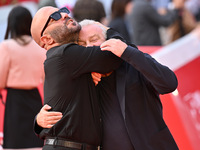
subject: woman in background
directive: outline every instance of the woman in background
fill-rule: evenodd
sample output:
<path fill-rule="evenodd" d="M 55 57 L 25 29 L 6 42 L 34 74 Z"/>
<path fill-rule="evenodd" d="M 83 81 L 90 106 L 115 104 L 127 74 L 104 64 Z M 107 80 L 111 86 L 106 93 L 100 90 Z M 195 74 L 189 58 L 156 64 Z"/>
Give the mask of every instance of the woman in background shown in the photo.
<path fill-rule="evenodd" d="M 33 128 L 34 117 L 39 111 L 42 106 L 42 100 L 39 92 L 37 86 L 42 83 L 44 78 L 43 63 L 45 59 L 45 50 L 41 49 L 34 41 L 31 36 L 30 29 L 32 17 L 29 11 L 25 8 L 21 6 L 15 6 L 9 14 L 6 33 L 4 41 L 0 43 L 0 90 L 5 89 L 7 90 L 7 94 L 5 108 L 4 124 L 4 128 L 3 149 L 25 149 L 29 148 L 40 149 L 43 145 L 43 141 L 37 137 L 34 133 Z"/>
<path fill-rule="evenodd" d="M 127 42 L 131 42 L 130 32 L 132 32 L 130 28 L 129 27 L 129 23 L 127 19 L 127 16 L 131 13 L 133 2 L 132 0 L 114 0 L 112 1 L 111 10 L 111 22 L 110 20 L 109 26 L 117 31 L 124 37 Z"/>

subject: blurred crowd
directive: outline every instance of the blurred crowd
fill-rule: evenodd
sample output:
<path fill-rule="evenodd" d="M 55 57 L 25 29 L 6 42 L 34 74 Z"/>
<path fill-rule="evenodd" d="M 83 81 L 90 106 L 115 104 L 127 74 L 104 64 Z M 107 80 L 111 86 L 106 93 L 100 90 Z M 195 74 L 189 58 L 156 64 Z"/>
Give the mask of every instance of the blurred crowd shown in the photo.
<path fill-rule="evenodd" d="M 176 40 L 192 31 L 197 25 L 200 19 L 200 0 L 122 0 L 58 0 L 36 0 L 38 5 L 37 8 L 38 9 L 44 6 L 54 6 L 60 8 L 66 6 L 71 12 L 71 16 L 75 18 L 78 22 L 84 19 L 92 19 L 100 22 L 119 31 L 123 35 L 126 40 L 134 43 L 137 45 L 152 45 L 161 46 L 166 45 Z M 17 1 L 14 2 L 17 3 Z"/>
<path fill-rule="evenodd" d="M 178 39 L 191 32 L 197 25 L 200 19 L 200 0 L 122 0 L 110 0 L 110 8 L 106 7 L 108 1 L 100 0 L 77 0 L 62 2 L 58 0 L 39 0 L 39 8 L 40 8 L 46 5 L 50 5 L 55 6 L 60 8 L 64 6 L 68 7 L 71 11 L 71 15 L 78 21 L 85 19 L 92 19 L 100 22 L 113 28 L 122 34 L 127 41 L 135 43 L 137 45 L 152 45 L 161 46 L 166 45 Z"/>

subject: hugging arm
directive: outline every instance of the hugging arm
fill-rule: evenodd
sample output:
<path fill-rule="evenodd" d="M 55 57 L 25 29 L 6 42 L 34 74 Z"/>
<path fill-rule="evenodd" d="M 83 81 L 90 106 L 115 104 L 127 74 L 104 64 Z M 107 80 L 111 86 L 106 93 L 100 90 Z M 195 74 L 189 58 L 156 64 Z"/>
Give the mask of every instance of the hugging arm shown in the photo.
<path fill-rule="evenodd" d="M 50 128 L 57 122 L 62 118 L 62 114 L 61 112 L 49 111 L 51 108 L 50 106 L 46 104 L 46 105 L 43 106 L 40 111 L 35 118 L 34 123 L 34 130 L 37 135 L 39 135 L 43 128 Z"/>
<path fill-rule="evenodd" d="M 102 50 L 106 50 L 110 51 L 117 56 L 122 58 L 122 59 L 130 64 L 142 74 L 151 84 L 159 94 L 164 94 L 172 92 L 177 88 L 178 84 L 178 82 L 176 76 L 173 71 L 168 68 L 168 67 L 163 65 L 158 62 L 148 54 L 146 53 L 144 53 L 137 49 L 136 47 L 128 46 L 125 51 L 121 51 L 121 52 L 115 50 L 114 42 L 121 42 L 119 41 L 115 41 L 115 39 L 113 39 L 107 41 L 101 45 Z"/>
<path fill-rule="evenodd" d="M 159 94 L 166 94 L 172 92 L 177 88 L 178 84 L 178 82 L 175 73 L 166 66 L 163 65 L 158 62 L 148 54 L 146 53 L 144 53 L 137 49 L 130 46 L 129 46 L 126 51 L 122 54 L 121 58 L 123 59 L 137 69 L 140 73 L 144 75 L 144 76 L 151 84 Z"/>

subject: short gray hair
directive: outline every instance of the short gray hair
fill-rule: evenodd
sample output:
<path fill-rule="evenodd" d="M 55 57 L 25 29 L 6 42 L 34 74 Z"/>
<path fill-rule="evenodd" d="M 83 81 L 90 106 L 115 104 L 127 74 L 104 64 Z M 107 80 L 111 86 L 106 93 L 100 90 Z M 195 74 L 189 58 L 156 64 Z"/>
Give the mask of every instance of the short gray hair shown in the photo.
<path fill-rule="evenodd" d="M 82 27 L 89 25 L 91 25 L 95 24 L 96 21 L 87 19 L 85 19 L 79 22 L 79 23 L 81 26 Z M 102 33 L 106 41 L 107 35 L 106 34 L 107 30 L 101 26 L 97 24 L 96 25 L 100 27 L 102 31 Z"/>

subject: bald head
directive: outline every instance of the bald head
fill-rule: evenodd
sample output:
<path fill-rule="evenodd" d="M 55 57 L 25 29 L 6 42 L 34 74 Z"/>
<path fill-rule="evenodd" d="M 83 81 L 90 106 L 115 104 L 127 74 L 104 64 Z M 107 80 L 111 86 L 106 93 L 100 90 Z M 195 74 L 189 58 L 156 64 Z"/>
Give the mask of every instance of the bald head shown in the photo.
<path fill-rule="evenodd" d="M 33 38 L 36 42 L 38 44 L 42 47 L 43 43 L 40 41 L 42 29 L 43 29 L 50 15 L 54 12 L 58 10 L 59 9 L 54 7 L 48 6 L 47 7 L 43 7 L 37 11 L 37 12 L 33 18 L 31 28 L 31 33 Z"/>
<path fill-rule="evenodd" d="M 56 46 L 69 43 L 77 43 L 79 31 L 81 30 L 81 26 L 73 19 L 69 16 L 69 10 L 66 8 L 62 8 L 58 10 L 58 8 L 47 6 L 48 7 L 43 7 L 40 9 L 38 11 L 35 15 L 32 22 L 31 29 L 31 33 L 34 40 L 42 47 L 48 50 L 49 49 Z"/>

